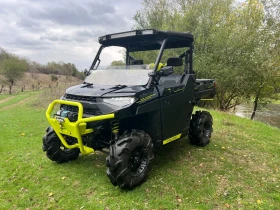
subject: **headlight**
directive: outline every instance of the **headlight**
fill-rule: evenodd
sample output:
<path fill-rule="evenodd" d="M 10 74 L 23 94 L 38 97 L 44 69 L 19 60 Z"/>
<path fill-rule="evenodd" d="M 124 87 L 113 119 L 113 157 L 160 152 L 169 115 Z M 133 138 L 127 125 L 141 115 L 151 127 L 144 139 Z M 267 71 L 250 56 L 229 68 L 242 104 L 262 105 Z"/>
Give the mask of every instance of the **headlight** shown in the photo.
<path fill-rule="evenodd" d="M 121 107 L 129 105 L 135 102 L 135 98 L 129 97 L 117 97 L 115 98 L 103 98 L 103 101 L 106 103 Z"/>

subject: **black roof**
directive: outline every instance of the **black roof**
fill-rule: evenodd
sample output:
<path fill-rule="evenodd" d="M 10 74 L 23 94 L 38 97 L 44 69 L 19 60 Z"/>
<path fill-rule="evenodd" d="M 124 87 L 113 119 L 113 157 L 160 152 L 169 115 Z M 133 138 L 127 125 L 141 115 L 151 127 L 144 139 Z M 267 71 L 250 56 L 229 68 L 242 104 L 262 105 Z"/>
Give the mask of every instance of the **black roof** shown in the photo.
<path fill-rule="evenodd" d="M 130 52 L 137 51 L 155 50 L 160 49 L 162 43 L 164 39 L 169 38 L 165 49 L 176 48 L 189 47 L 193 43 L 193 39 L 194 39 L 192 34 L 188 32 L 184 32 L 164 31 L 152 29 L 146 29 L 144 30 L 136 30 L 113 34 L 109 34 L 101 37 L 99 37 L 99 43 L 105 46 L 118 46 L 128 48 Z"/>

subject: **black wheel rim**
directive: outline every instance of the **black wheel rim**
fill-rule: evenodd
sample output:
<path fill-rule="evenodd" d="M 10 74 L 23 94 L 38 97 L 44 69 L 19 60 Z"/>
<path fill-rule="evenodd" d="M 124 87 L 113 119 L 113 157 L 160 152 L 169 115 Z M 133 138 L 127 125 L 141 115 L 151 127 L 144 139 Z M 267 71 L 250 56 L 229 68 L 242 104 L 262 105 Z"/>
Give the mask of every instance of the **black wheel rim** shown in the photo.
<path fill-rule="evenodd" d="M 132 176 L 136 177 L 140 175 L 145 171 L 147 166 L 148 154 L 146 148 L 142 147 L 144 146 L 140 146 L 136 148 L 135 148 L 132 152 L 129 159 L 129 165 L 128 167 Z"/>
<path fill-rule="evenodd" d="M 203 129 L 204 137 L 209 138 L 211 134 L 211 123 L 210 122 L 206 122 L 204 125 L 204 131 Z"/>

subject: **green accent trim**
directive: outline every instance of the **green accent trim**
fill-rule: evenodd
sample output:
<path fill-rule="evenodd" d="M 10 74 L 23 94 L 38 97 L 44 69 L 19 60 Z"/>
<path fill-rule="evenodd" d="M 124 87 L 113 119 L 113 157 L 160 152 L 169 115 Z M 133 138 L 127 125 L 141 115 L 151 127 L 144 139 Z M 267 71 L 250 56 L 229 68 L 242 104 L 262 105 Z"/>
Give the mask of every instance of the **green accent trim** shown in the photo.
<path fill-rule="evenodd" d="M 142 98 L 137 102 L 135 103 L 141 103 L 150 99 L 157 94 L 153 94 L 148 96 L 147 96 L 143 98 Z"/>
<path fill-rule="evenodd" d="M 54 100 L 49 106 L 46 112 L 46 117 L 52 127 L 58 136 L 64 146 L 69 149 L 78 148 L 79 148 L 82 154 L 85 154 L 94 153 L 94 149 L 84 146 L 81 136 L 90 133 L 94 132 L 94 130 L 92 129 L 86 129 L 87 123 L 89 122 L 98 121 L 115 118 L 114 114 L 109 114 L 84 118 L 82 117 L 83 113 L 83 107 L 81 103 L 77 102 L 68 101 L 60 100 Z M 78 107 L 78 120 L 75 122 L 70 122 L 68 118 L 59 117 L 59 116 L 55 117 L 51 117 L 51 113 L 53 109 L 56 104 L 62 104 L 76 106 Z M 63 135 L 66 135 L 71 136 L 77 138 L 78 141 L 79 142 L 73 145 L 69 145 L 64 138 Z"/>
<path fill-rule="evenodd" d="M 163 145 L 164 145 L 171 142 L 176 140 L 180 138 L 181 137 L 181 133 L 179 134 L 178 134 L 163 141 Z"/>
<path fill-rule="evenodd" d="M 184 88 L 180 88 L 180 89 L 175 90 L 172 92 L 176 93 L 184 90 Z"/>

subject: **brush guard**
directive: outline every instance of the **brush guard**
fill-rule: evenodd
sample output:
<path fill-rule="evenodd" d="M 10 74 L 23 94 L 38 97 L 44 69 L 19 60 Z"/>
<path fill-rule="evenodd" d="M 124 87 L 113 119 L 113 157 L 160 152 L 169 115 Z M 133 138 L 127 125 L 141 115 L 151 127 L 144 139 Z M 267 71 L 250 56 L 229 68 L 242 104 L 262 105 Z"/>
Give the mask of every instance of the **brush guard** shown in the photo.
<path fill-rule="evenodd" d="M 88 134 L 93 132 L 95 131 L 91 128 L 89 129 L 85 128 L 87 127 L 87 123 L 97 121 L 105 120 L 114 118 L 114 114 L 109 114 L 97 116 L 95 116 L 87 118 L 83 118 L 83 107 L 81 103 L 77 102 L 68 101 L 60 100 L 54 100 L 49 106 L 46 112 L 46 117 L 51 126 L 54 130 L 64 146 L 69 149 L 79 148 L 81 153 L 85 155 L 85 154 L 94 153 L 93 149 L 84 145 L 82 139 L 82 135 Z M 62 104 L 76 106 L 78 107 L 78 117 L 77 121 L 73 122 L 70 122 L 69 118 L 53 115 L 55 116 L 51 116 L 51 112 L 53 111 L 54 107 L 57 104 Z M 65 135 L 73 137 L 77 139 L 78 143 L 71 145 L 69 145 L 63 136 L 64 135 Z"/>

